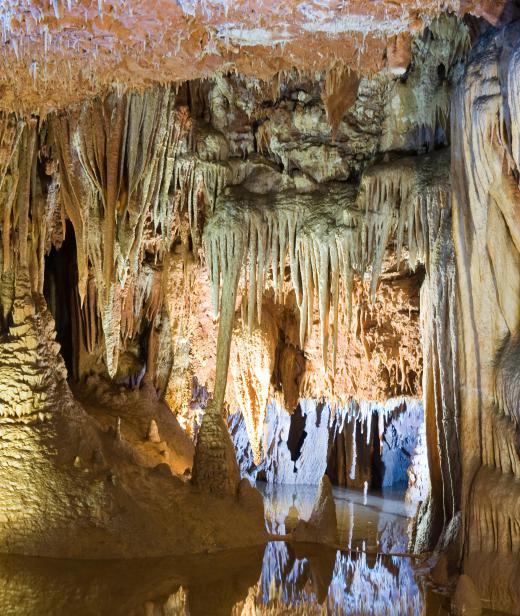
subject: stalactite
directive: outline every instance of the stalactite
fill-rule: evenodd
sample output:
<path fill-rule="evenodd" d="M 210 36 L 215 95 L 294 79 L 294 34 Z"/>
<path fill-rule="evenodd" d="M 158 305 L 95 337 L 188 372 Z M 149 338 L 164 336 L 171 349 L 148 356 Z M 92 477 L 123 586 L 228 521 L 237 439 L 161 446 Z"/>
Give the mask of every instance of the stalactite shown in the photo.
<path fill-rule="evenodd" d="M 418 262 L 427 263 L 431 249 L 426 245 L 431 209 L 439 206 L 448 189 L 448 160 L 445 152 L 417 159 L 402 159 L 366 170 L 362 180 L 360 192 L 339 185 L 308 195 L 280 194 L 269 200 L 265 197 L 246 195 L 239 190 L 230 190 L 217 200 L 214 215 L 206 229 L 206 257 L 211 274 L 215 312 L 219 310 L 220 260 L 219 251 L 228 249 L 217 238 L 225 232 L 243 232 L 245 247 L 241 281 L 249 331 L 261 317 L 261 299 L 267 284 L 272 285 L 279 298 L 284 291 L 285 268 L 289 266 L 291 283 L 300 313 L 300 343 L 302 348 L 313 327 L 313 301 L 317 296 L 323 363 L 328 367 L 329 337 L 332 333 L 333 366 L 337 345 L 338 316 L 341 306 L 345 304 L 348 320 L 352 311 L 353 275 L 370 276 L 372 298 L 375 295 L 387 246 L 394 243 L 399 269 L 404 246 L 410 267 L 414 269 Z"/>
<path fill-rule="evenodd" d="M 230 229 L 221 223 L 218 212 L 205 227 L 203 239 L 205 252 L 209 268 L 213 302 L 215 312 L 220 311 L 220 316 L 216 355 L 216 368 L 213 411 L 218 414 L 222 414 L 228 372 L 233 326 L 234 326 L 236 297 L 240 273 L 244 256 L 245 244 L 244 230 L 240 225 Z M 222 292 L 219 291 L 222 284 Z"/>
<path fill-rule="evenodd" d="M 326 111 L 328 120 L 331 126 L 332 139 L 335 139 L 340 124 L 344 114 L 356 101 L 359 83 L 360 79 L 356 72 L 343 64 L 337 63 L 327 72 L 324 83 L 322 93 L 322 98 Z"/>
<path fill-rule="evenodd" d="M 196 244 L 200 244 L 200 238 L 204 225 L 204 217 L 213 211 L 216 199 L 227 184 L 230 176 L 230 172 L 227 166 L 221 163 L 202 161 L 192 154 L 179 158 L 175 164 L 173 174 L 173 186 L 177 194 L 176 202 L 179 211 L 188 213 L 191 236 Z M 203 210 L 205 202 L 208 206 L 208 213 Z"/>
<path fill-rule="evenodd" d="M 2 248 L 1 253 L 0 289 L 1 324 L 4 328 L 7 324 L 7 318 L 13 304 L 15 292 L 15 271 L 14 267 L 16 239 L 15 235 L 18 218 L 16 207 L 20 174 L 19 169 L 19 143 L 23 135 L 27 133 L 27 128 L 25 122 L 16 119 L 14 115 L 0 113 L 0 211 L 1 227 L 0 232 Z"/>
<path fill-rule="evenodd" d="M 122 303 L 126 294 L 126 285 L 137 277 L 141 261 L 142 242 L 146 223 L 151 213 L 155 230 L 160 226 L 163 241 L 172 240 L 173 212 L 169 200 L 169 189 L 177 147 L 189 125 L 187 118 L 173 109 L 174 96 L 170 88 L 158 87 L 141 94 L 110 94 L 105 99 L 88 102 L 76 110 L 58 114 L 52 118 L 52 128 L 60 165 L 61 196 L 65 211 L 74 226 L 77 242 L 79 289 L 82 305 L 86 296 L 89 263 L 92 267 L 98 295 L 97 303 L 103 329 L 106 361 L 109 374 L 113 375 L 116 371 L 121 328 Z"/>

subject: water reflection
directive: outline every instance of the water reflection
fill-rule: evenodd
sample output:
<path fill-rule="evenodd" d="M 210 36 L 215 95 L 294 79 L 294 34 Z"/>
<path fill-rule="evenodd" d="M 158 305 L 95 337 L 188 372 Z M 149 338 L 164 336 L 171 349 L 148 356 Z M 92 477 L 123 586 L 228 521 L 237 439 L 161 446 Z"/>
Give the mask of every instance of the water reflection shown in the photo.
<path fill-rule="evenodd" d="M 305 548 L 293 551 L 289 545 L 272 543 L 267 546 L 264 558 L 261 585 L 261 604 L 276 603 L 282 605 L 326 607 L 329 614 L 402 614 L 419 615 L 423 613 L 424 604 L 421 589 L 417 582 L 409 559 L 397 557 L 369 556 L 365 553 L 345 552 L 328 549 Z"/>
<path fill-rule="evenodd" d="M 48 559 L 0 556 L 0 615 L 7 616 L 168 616 L 186 615 L 195 616 L 229 616 L 234 606 L 247 597 L 250 588 L 257 584 L 261 574 L 264 546 L 209 555 L 192 556 L 175 559 L 155 559 L 119 561 L 64 561 Z"/>
<path fill-rule="evenodd" d="M 317 613 L 338 614 L 399 614 L 420 615 L 426 613 L 426 600 L 414 574 L 413 559 L 391 555 L 407 552 L 409 522 L 414 510 L 404 502 L 403 494 L 395 492 L 376 495 L 335 488 L 335 495 L 340 543 L 345 551 L 313 546 L 292 546 L 282 543 L 271 543 L 266 548 L 263 563 L 261 585 L 261 604 L 270 604 L 314 607 Z M 268 530 L 278 533 L 286 532 L 286 521 L 297 516 L 306 519 L 310 516 L 318 488 L 311 486 L 288 486 L 263 484 L 259 486 L 264 495 Z"/>
<path fill-rule="evenodd" d="M 414 575 L 413 561 L 407 558 L 377 554 L 375 550 L 362 551 L 363 543 L 368 549 L 378 545 L 378 551 L 401 551 L 406 545 L 407 508 L 400 500 L 367 496 L 342 490 L 336 493 L 341 541 L 344 546 L 352 545 L 352 550 L 272 542 L 263 547 L 221 553 L 160 560 L 83 562 L 0 556 L 0 613 L 4 616 L 105 616 L 182 616 L 254 616 L 281 614 L 328 614 L 434 615 L 448 614 L 440 607 L 439 598 L 424 592 Z M 291 509 L 303 517 L 309 517 L 316 489 L 264 487 L 269 528 L 284 533 L 285 520 Z"/>
<path fill-rule="evenodd" d="M 410 521 L 415 512 L 415 506 L 404 502 L 404 492 L 391 490 L 375 494 L 369 494 L 341 488 L 334 488 L 334 493 L 336 505 L 340 546 L 346 549 L 355 549 L 388 553 L 402 553 L 407 551 Z M 258 483 L 257 486 L 264 495 L 267 529 L 276 534 L 283 534 L 287 531 L 285 524 L 287 519 L 294 520 L 298 517 L 305 519 L 309 519 L 317 494 L 318 486 L 277 485 Z"/>

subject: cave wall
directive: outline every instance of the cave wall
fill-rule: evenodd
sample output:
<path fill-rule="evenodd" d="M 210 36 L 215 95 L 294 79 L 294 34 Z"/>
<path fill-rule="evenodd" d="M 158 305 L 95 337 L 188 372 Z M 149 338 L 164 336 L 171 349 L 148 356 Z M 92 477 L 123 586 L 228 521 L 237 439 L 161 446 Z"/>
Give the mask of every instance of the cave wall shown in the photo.
<path fill-rule="evenodd" d="M 168 408 L 157 408 L 162 404 L 149 392 L 135 392 L 130 396 L 118 393 L 118 404 L 113 402 L 114 390 L 106 392 L 113 417 L 112 425 L 96 420 L 73 395 L 66 379 L 67 372 L 56 341 L 55 324 L 41 296 L 38 302 L 32 297 L 28 273 L 17 272 L 15 280 L 16 293 L 9 316 L 9 327 L 0 340 L 0 548 L 2 552 L 67 558 L 152 557 L 262 543 L 265 538 L 262 512 L 251 512 L 251 504 L 245 506 L 236 485 L 228 498 L 214 497 L 193 488 L 182 477 L 183 470 L 191 465 L 189 438 L 175 433 L 178 427 Z M 230 519 L 242 529 L 240 535 L 230 534 Z M 154 419 L 155 436 L 151 436 L 145 426 Z M 137 418 L 131 416 L 130 408 L 137 412 Z"/>
<path fill-rule="evenodd" d="M 160 317 L 157 290 L 147 257 L 139 260 L 142 286 L 137 285 L 137 311 L 144 309 L 143 328 L 133 329 L 135 285 L 126 286 L 129 296 L 120 297 L 127 272 L 129 255 L 142 252 L 132 241 L 133 231 L 143 228 L 142 211 L 131 210 L 151 185 L 151 175 L 143 176 L 158 168 L 140 149 L 146 136 L 155 135 L 150 123 L 138 121 L 138 146 L 130 148 L 139 160 L 119 151 L 135 143 L 117 123 L 111 125 L 116 137 L 101 129 L 83 133 L 89 145 L 77 143 L 82 134 L 77 128 L 65 137 L 59 165 L 51 123 L 55 118 L 38 127 L 37 122 L 2 113 L 0 120 L 1 143 L 0 176 L 2 235 L 0 301 L 2 315 L 0 339 L 0 454 L 1 496 L 0 550 L 7 552 L 76 558 L 139 557 L 212 550 L 225 546 L 258 544 L 266 540 L 261 507 L 239 483 L 239 477 L 228 492 L 213 496 L 191 484 L 184 472 L 192 467 L 193 446 L 158 395 L 149 374 L 140 389 L 118 388 L 116 365 L 125 336 L 149 338 L 141 343 L 149 355 L 147 366 L 153 365 L 157 350 L 149 323 Z M 63 280 L 75 305 L 72 342 L 76 369 L 68 375 L 51 313 L 53 298 L 49 288 L 45 303 L 45 274 L 51 283 L 53 268 L 44 255 L 63 248 L 67 216 L 74 227 L 78 260 L 73 264 L 79 285 Z M 81 111 L 101 123 L 119 116 L 121 124 L 140 118 L 142 100 L 137 95 L 88 104 Z M 80 394 L 87 398 L 85 405 L 71 391 L 77 372 L 82 377 Z M 129 206 L 119 219 L 120 233 L 116 235 L 115 202 Z M 243 530 L 240 536 L 228 537 L 229 521 L 232 517 Z M 127 164 L 119 180 L 112 175 L 123 158 Z M 82 360 L 102 368 L 81 373 Z M 77 157 L 67 168 L 66 147 Z M 133 364 L 123 378 L 131 381 L 135 373 Z M 129 312 L 119 310 L 130 296 Z M 130 180 L 135 169 L 143 182 Z M 108 226 L 109 242 L 101 240 Z M 115 378 L 102 382 L 99 374 Z M 79 159 L 78 150 L 91 159 Z M 96 264 L 100 267 L 96 289 Z M 138 107 L 130 111 L 132 98 Z M 233 457 L 230 475 L 237 465 Z M 104 304 L 108 312 L 97 309 Z"/>
<path fill-rule="evenodd" d="M 491 32 L 475 46 L 453 101 L 452 140 L 452 173 L 454 184 L 454 215 L 453 234 L 457 266 L 461 412 L 461 446 L 463 454 L 462 492 L 464 540 L 463 559 L 465 569 L 474 578 L 485 597 L 495 609 L 519 613 L 518 579 L 520 574 L 519 513 L 520 494 L 518 481 L 520 477 L 518 434 L 519 419 L 517 341 L 520 311 L 520 263 L 518 165 L 518 88 L 520 69 L 519 26 L 515 24 L 501 30 Z"/>
<path fill-rule="evenodd" d="M 392 487 L 407 490 L 407 501 L 418 503 L 426 499 L 430 488 L 425 436 L 424 411 L 420 400 L 408 398 L 389 399 L 385 404 L 363 401 L 351 401 L 348 406 L 341 408 L 303 398 L 292 415 L 275 403 L 269 404 L 262 428 L 261 450 L 262 456 L 260 464 L 255 460 L 242 412 L 236 412 L 227 418 L 242 476 L 275 484 L 318 485 L 323 475 L 327 474 L 333 485 L 360 490 Z"/>
<path fill-rule="evenodd" d="M 2 469 L 5 512 L 2 522 L 2 549 L 79 556 L 85 545 L 103 556 L 92 536 L 107 538 L 109 553 L 146 521 L 150 530 L 139 547 L 148 554 L 161 553 L 158 536 L 167 525 L 168 545 L 200 550 L 226 544 L 225 517 L 236 509 L 238 473 L 224 424 L 225 400 L 245 412 L 258 455 L 266 403 L 273 393 L 293 410 L 301 396 L 345 401 L 360 391 L 370 400 L 423 392 L 431 492 L 420 510 L 416 547 L 428 550 L 458 538 L 465 569 L 480 581 L 483 593 L 496 607 L 512 611 L 519 603 L 513 581 L 518 574 L 518 411 L 515 364 L 517 354 L 519 265 L 518 250 L 517 26 L 490 32 L 476 44 L 464 75 L 463 64 L 471 42 L 469 26 L 445 14 L 408 41 L 401 69 L 363 76 L 338 63 L 310 75 L 303 70 L 281 70 L 272 83 L 238 73 L 220 73 L 207 80 L 152 87 L 139 92 L 116 88 L 45 116 L 0 115 L 1 277 L 0 281 Z M 180 476 L 187 465 L 157 464 L 162 440 L 142 450 L 166 431 L 154 410 L 146 414 L 146 430 L 123 411 L 139 397 L 165 398 L 184 423 L 200 433 L 192 485 Z M 44 284 L 52 279 L 51 255 L 71 241 L 70 226 L 74 230 L 77 284 L 70 290 L 73 352 L 63 351 L 72 367 L 67 375 L 55 341 L 52 294 Z M 81 385 L 91 379 L 93 399 L 117 392 L 121 403 L 111 410 L 114 427 L 98 416 L 95 424 L 71 394 L 67 376 Z M 262 541 L 259 521 L 240 509 L 235 520 L 247 530 L 239 540 Z M 180 527 L 174 528 L 153 512 L 170 506 L 179 503 Z M 109 523 L 120 504 L 136 500 L 139 512 Z M 78 518 L 85 521 L 84 544 L 70 541 Z M 48 528 L 41 527 L 49 491 L 55 495 Z M 208 528 L 198 511 L 214 510 L 214 527 Z M 193 524 L 193 542 L 180 541 L 182 527 Z M 213 500 L 217 478 L 228 500 Z M 207 407 L 201 427 L 192 417 L 199 407 Z M 498 563 L 504 568 L 505 590 L 495 577 Z M 253 360 L 261 352 L 261 375 Z M 450 108 L 453 82 L 460 81 Z M 137 398 L 125 398 L 128 389 L 137 391 Z M 58 535 L 65 522 L 69 534 Z M 15 486 L 28 486 L 22 496 Z"/>

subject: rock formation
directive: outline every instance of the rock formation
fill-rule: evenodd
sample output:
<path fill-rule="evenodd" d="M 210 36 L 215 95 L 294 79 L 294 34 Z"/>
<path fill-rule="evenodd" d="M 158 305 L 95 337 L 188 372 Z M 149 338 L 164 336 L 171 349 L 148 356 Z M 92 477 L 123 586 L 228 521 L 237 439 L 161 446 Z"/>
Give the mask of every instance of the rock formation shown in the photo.
<path fill-rule="evenodd" d="M 459 578 L 453 599 L 452 606 L 452 610 L 456 616 L 479 616 L 482 612 L 481 600 L 477 589 L 474 583 L 469 576 L 462 574 Z"/>
<path fill-rule="evenodd" d="M 322 543 L 334 545 L 338 543 L 338 534 L 336 512 L 331 483 L 328 477 L 324 475 L 320 482 L 318 495 L 309 521 L 300 520 L 291 534 L 291 538 L 295 541 L 317 543 Z"/>
<path fill-rule="evenodd" d="M 326 472 L 334 485 L 358 489 L 397 487 L 407 490 L 407 500 L 418 503 L 425 500 L 429 491 L 423 407 L 419 401 L 411 399 L 391 399 L 384 405 L 373 402 L 351 402 L 347 407 L 331 409 L 329 405 L 303 399 L 291 416 L 275 402 L 269 406 L 262 430 L 261 449 L 264 457 L 259 465 L 254 457 L 245 421 L 240 412 L 230 415 L 228 421 L 242 476 L 277 484 L 317 485 Z"/>
<path fill-rule="evenodd" d="M 328 473 L 338 483 L 361 487 L 372 478 L 353 464 L 357 451 L 369 461 L 390 424 L 377 426 L 372 411 L 362 418 L 340 412 L 405 396 L 422 401 L 430 489 L 417 515 L 414 549 L 446 551 L 450 570 L 469 575 L 490 607 L 519 614 L 520 526 L 519 304 L 520 299 L 519 150 L 520 13 L 516 2 L 505 0 L 286 2 L 199 0 L 124 2 L 79 0 L 17 1 L 1 5 L 0 103 L 0 551 L 61 556 L 149 556 L 261 543 L 266 539 L 257 493 L 242 481 L 226 422 L 227 410 L 243 412 L 255 467 L 269 465 L 265 417 L 273 400 L 284 413 L 279 433 L 303 420 L 302 406 L 314 407 L 317 434 L 324 408 L 334 420 L 320 434 L 330 455 L 325 462 L 305 451 L 313 478 Z M 294 463 L 303 449 L 295 427 L 285 454 Z M 401 441 L 397 416 L 393 418 L 394 436 L 378 454 L 390 456 Z"/>
<path fill-rule="evenodd" d="M 518 25 L 514 24 L 501 31 L 490 33 L 475 46 L 453 102 L 455 116 L 453 126 L 454 155 L 452 173 L 455 188 L 453 205 L 454 219 L 453 229 L 459 294 L 460 347 L 461 409 L 461 447 L 464 457 L 461 490 L 464 518 L 465 539 L 463 552 L 464 568 L 473 577 L 483 597 L 489 597 L 495 609 L 518 612 L 518 540 L 520 459 L 515 446 L 519 407 L 515 399 L 516 378 L 514 364 L 515 340 L 518 329 L 519 246 L 517 212 L 519 195 L 516 177 L 518 166 L 517 104 L 516 99 L 518 76 Z"/>

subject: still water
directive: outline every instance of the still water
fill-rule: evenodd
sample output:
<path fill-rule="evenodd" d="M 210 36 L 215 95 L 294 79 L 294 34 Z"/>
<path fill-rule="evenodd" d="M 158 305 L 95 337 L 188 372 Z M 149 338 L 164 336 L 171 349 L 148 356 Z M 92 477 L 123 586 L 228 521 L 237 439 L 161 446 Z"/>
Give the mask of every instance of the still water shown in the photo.
<path fill-rule="evenodd" d="M 407 549 L 409 516 L 414 513 L 397 494 L 370 495 L 339 489 L 335 491 L 341 549 L 271 542 L 265 547 L 236 550 L 217 554 L 158 560 L 81 562 L 19 557 L 0 557 L 0 615 L 5 616 L 134 616 L 226 616 L 364 614 L 436 616 L 447 615 L 444 598 L 426 589 L 417 574 L 420 565 L 412 558 L 400 556 Z M 266 503 L 266 525 L 277 534 L 285 532 L 285 520 L 294 516 L 309 517 L 317 491 L 314 487 L 260 485 Z"/>

